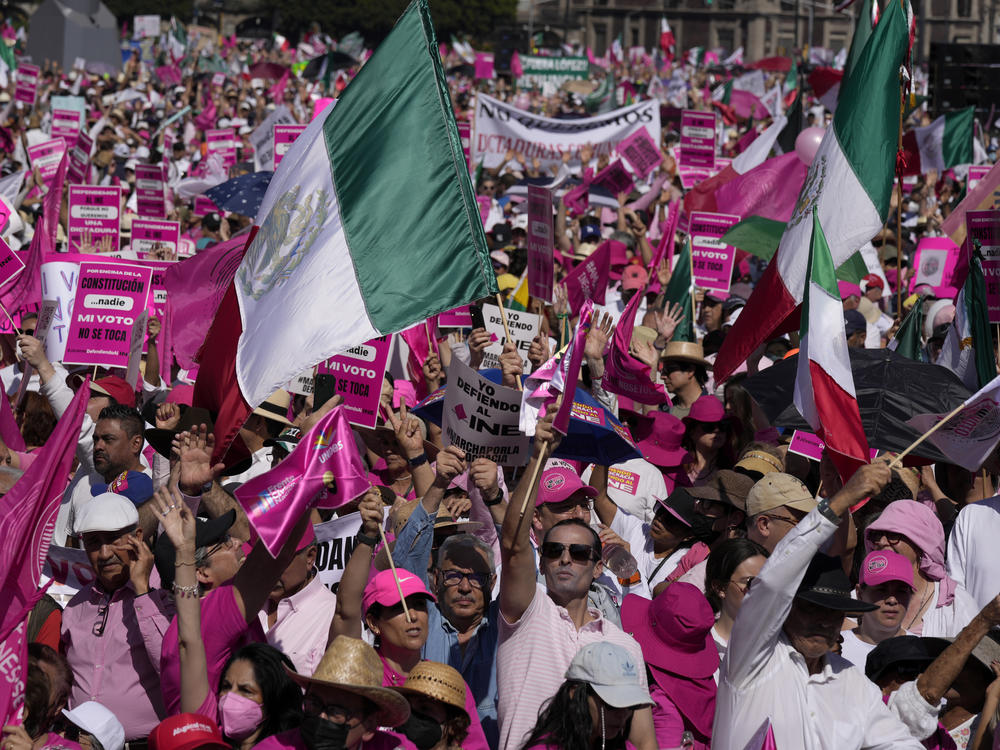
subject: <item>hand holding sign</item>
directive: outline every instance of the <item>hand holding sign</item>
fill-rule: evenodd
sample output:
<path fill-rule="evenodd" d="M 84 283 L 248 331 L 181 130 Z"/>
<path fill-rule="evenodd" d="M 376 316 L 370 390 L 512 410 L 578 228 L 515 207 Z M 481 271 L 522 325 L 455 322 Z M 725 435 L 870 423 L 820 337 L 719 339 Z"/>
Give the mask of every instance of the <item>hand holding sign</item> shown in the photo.
<path fill-rule="evenodd" d="M 455 478 L 466 471 L 465 452 L 456 446 L 450 445 L 439 452 L 436 458 L 436 470 L 435 485 L 446 490 Z"/>
<path fill-rule="evenodd" d="M 503 378 L 502 384 L 507 387 L 516 388 L 523 370 L 521 357 L 513 343 L 506 342 L 503 347 L 503 351 L 499 357 Z"/>
<path fill-rule="evenodd" d="M 497 480 L 497 464 L 488 458 L 481 457 L 475 459 L 471 464 L 469 468 L 469 476 L 476 488 L 479 489 L 484 499 L 492 499 L 496 497 L 500 490 Z"/>

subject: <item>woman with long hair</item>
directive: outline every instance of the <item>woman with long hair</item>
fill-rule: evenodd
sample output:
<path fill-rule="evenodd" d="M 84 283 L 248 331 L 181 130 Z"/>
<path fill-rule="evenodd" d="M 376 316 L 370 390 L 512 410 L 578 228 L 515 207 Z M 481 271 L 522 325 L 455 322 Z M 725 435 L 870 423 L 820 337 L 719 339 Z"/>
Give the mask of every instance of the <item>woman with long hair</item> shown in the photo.
<path fill-rule="evenodd" d="M 735 538 L 722 541 L 708 556 L 705 577 L 705 595 L 717 617 L 711 632 L 721 659 L 725 654 L 735 618 L 750 587 L 766 561 L 769 553 L 762 545 L 745 538 Z"/>
<path fill-rule="evenodd" d="M 735 459 L 735 443 L 740 430 L 739 424 L 727 414 L 721 401 L 713 395 L 706 395 L 699 398 L 692 404 L 689 414 L 683 418 L 686 430 L 681 445 L 693 454 L 693 459 L 685 465 L 688 477 L 692 485 L 704 484 L 714 472 L 720 469 L 732 469 Z"/>

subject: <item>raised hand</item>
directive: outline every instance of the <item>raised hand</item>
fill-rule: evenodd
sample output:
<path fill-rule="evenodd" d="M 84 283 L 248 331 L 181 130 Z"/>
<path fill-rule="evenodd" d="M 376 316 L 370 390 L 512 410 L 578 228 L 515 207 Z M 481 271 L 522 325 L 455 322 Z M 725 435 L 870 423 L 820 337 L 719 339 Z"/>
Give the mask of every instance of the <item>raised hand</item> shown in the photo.
<path fill-rule="evenodd" d="M 405 403 L 401 402 L 398 414 L 388 412 L 388 420 L 395 433 L 398 444 L 408 459 L 419 457 L 424 451 L 422 433 L 418 418 L 409 415 Z"/>
<path fill-rule="evenodd" d="M 181 491 L 188 495 L 199 495 L 204 485 L 217 479 L 225 468 L 223 463 L 212 465 L 211 458 L 215 443 L 215 436 L 204 423 L 176 436 L 173 441 L 173 450 L 179 458 L 180 471 L 178 484 Z"/>
<path fill-rule="evenodd" d="M 682 321 L 684 316 L 683 307 L 678 303 L 671 303 L 666 310 L 662 311 L 654 310 L 654 317 L 658 333 L 667 341 L 671 340 L 677 328 Z"/>

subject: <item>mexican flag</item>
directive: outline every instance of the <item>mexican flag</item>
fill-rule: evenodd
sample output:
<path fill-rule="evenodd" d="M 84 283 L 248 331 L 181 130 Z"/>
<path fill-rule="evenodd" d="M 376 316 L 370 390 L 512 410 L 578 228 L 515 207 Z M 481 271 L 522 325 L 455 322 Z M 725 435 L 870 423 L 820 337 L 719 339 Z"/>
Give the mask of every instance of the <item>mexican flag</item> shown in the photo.
<path fill-rule="evenodd" d="M 812 232 L 807 261 L 808 277 L 803 298 L 797 371 L 794 390 L 794 402 L 800 413 L 832 452 L 831 456 L 843 477 L 848 478 L 859 464 L 868 462 L 869 452 L 858 407 L 845 331 L 842 301 L 840 297 L 833 259 L 818 214 L 814 208 L 811 224 Z"/>
<path fill-rule="evenodd" d="M 812 216 L 816 214 L 830 248 L 834 267 L 840 266 L 880 231 L 888 213 L 894 172 L 899 110 L 899 67 L 908 49 L 909 37 L 903 11 L 896 2 L 891 2 L 865 49 L 854 75 L 844 80 L 839 106 L 808 172 L 793 213 L 782 236 L 774 261 L 770 263 L 718 354 L 714 369 L 716 382 L 722 382 L 765 340 L 797 328 L 796 311 L 803 299 L 808 276 L 807 256 L 801 249 L 809 246 L 813 230 Z"/>
<path fill-rule="evenodd" d="M 982 258 L 978 239 L 976 240 L 969 263 L 968 273 L 964 284 L 955 302 L 956 312 L 936 364 L 949 368 L 957 375 L 970 390 L 975 390 L 989 382 L 996 376 L 996 366 L 986 298 L 986 286 L 981 264 Z"/>
<path fill-rule="evenodd" d="M 856 67 L 862 52 L 878 23 L 880 15 L 879 3 L 874 0 L 862 0 L 858 10 L 858 17 L 847 58 L 843 72 L 846 78 Z"/>
<path fill-rule="evenodd" d="M 900 326 L 898 332 L 888 344 L 888 348 L 909 359 L 916 361 L 925 361 L 922 337 L 922 332 L 924 321 L 924 312 L 923 307 L 927 296 L 921 296 L 914 304 Z"/>
<path fill-rule="evenodd" d="M 687 237 L 684 242 L 673 268 L 672 274 L 664 291 L 665 309 L 674 304 L 680 305 L 683 314 L 683 318 L 675 330 L 672 340 L 692 342 L 696 341 L 693 325 L 692 296 L 692 263 L 690 237 Z"/>
<path fill-rule="evenodd" d="M 914 128 L 903 135 L 902 144 L 906 157 L 903 176 L 923 174 L 935 169 L 939 175 L 946 169 L 961 164 L 970 164 L 974 162 L 973 139 L 974 107 L 970 107 L 941 115 L 928 126 Z"/>
<path fill-rule="evenodd" d="M 667 19 L 661 16 L 661 30 L 659 42 L 661 50 L 663 51 L 664 55 L 669 62 L 673 61 L 675 54 L 675 38 Z"/>
<path fill-rule="evenodd" d="M 387 37 L 336 102 L 313 120 L 287 152 L 264 197 L 245 254 L 202 347 L 195 403 L 216 412 L 216 459 L 221 458 L 252 409 L 304 371 L 335 354 L 376 337 L 403 330 L 434 315 L 498 293 L 472 185 L 468 173 L 426 0 L 413 0 Z"/>

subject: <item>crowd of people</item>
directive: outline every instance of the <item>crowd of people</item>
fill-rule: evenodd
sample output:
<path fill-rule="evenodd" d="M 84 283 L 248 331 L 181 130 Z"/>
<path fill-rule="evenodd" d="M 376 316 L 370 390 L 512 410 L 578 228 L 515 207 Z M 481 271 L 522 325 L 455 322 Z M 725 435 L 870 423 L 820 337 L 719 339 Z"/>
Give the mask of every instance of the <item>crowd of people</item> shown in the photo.
<path fill-rule="evenodd" d="M 843 480 L 828 453 L 818 462 L 788 449 L 792 431 L 773 424 L 742 384 L 796 351 L 795 335 L 770 339 L 725 383 L 713 379 L 713 362 L 765 267 L 756 257 L 740 258 L 727 293 L 695 289 L 693 322 L 685 299 L 668 296 L 676 267 L 650 266 L 673 207 L 690 191 L 679 175 L 676 126 L 663 119 L 660 166 L 610 207 L 593 204 L 578 212 L 557 192 L 553 211 L 556 295 L 525 305 L 541 322 L 525 360 L 510 341 L 499 356 L 500 382 L 513 387 L 564 349 L 578 321 L 560 281 L 604 243 L 611 243 L 610 279 L 586 336 L 579 386 L 634 439 L 636 456 L 616 463 L 560 458 L 554 405 L 541 413 L 526 466 L 503 466 L 450 445 L 419 403 L 447 386 L 453 361 L 480 369 L 492 338 L 486 328 L 437 328 L 435 345 L 418 358 L 395 336 L 375 428 L 352 429 L 371 488 L 344 507 L 307 511 L 275 555 L 264 546 L 233 490 L 279 465 L 341 397 L 314 404 L 313 395 L 278 391 L 253 412 L 238 434 L 252 460 L 228 469 L 212 462 L 214 414 L 192 403 L 195 373 L 181 369 L 161 342 L 173 321 L 149 320 L 143 376 L 135 388 L 117 370 L 88 373 L 49 358 L 31 309 L 17 310 L 18 330 L 5 338 L 2 378 L 25 448 L 4 445 L 0 477 L 7 493 L 33 464 L 80 387 L 90 388 L 72 475 L 67 477 L 51 545 L 84 551 L 92 580 L 65 602 L 45 594 L 30 612 L 23 706 L 3 726 L 2 750 L 121 750 L 414 748 L 685 749 L 1000 748 L 1000 494 L 1000 447 L 975 472 L 944 462 L 895 466 L 885 453 Z M 338 95 L 361 64 L 309 79 L 294 64 L 333 45 L 317 31 L 299 45 L 178 34 L 165 22 L 162 36 L 145 41 L 113 76 L 43 61 L 35 105 L 16 100 L 14 79 L 0 97 L 0 168 L 9 215 L 0 235 L 13 250 L 27 250 L 44 214 L 46 183 L 25 150 L 50 138 L 53 96 L 83 96 L 92 146 L 84 182 L 122 186 L 122 244 L 92 243 L 83 252 L 137 258 L 127 229 L 135 216 L 136 164 L 165 163 L 168 213 L 201 254 L 249 229 L 255 217 L 225 210 L 199 215 L 193 201 L 207 187 L 255 169 L 251 134 L 279 105 L 306 124 L 319 98 Z M 931 368 L 955 315 L 955 300 L 910 285 L 916 243 L 934 235 L 966 191 L 966 164 L 895 191 L 886 229 L 873 240 L 881 262 L 857 283 L 841 282 L 845 333 L 851 347 L 886 348 L 909 309 L 922 307 L 921 357 Z M 498 286 L 513 303 L 527 265 L 528 205 L 516 187 L 548 175 L 538 162 L 512 150 L 498 167 L 470 165 Z M 655 55 L 592 65 L 594 91 L 607 79 L 611 106 L 660 97 L 663 110 L 713 110 L 710 89 L 735 75 L 732 69 Z M 510 79 L 475 79 L 456 49 L 448 49 L 444 65 L 457 119 L 472 119 L 477 90 L 534 113 L 573 120 L 606 105 L 576 91 L 520 89 Z M 606 391 L 602 381 L 615 328 L 634 295 L 642 295 L 629 351 L 670 394 L 665 404 L 649 406 Z M 316 526 L 353 514 L 361 523 L 341 578 L 332 591 L 318 575 Z M 772 119 L 728 121 L 718 135 L 721 156 L 737 156 Z M 205 154 L 206 129 L 235 127 L 237 159 L 222 175 Z M 828 123 L 828 114 L 802 77 L 796 86 L 806 105 L 800 126 Z M 574 176 L 609 163 L 588 148 L 561 167 Z M 289 73 L 257 78 L 250 71 L 264 62 Z M 59 250 L 66 250 L 66 197 L 58 223 Z M 933 113 L 917 107 L 906 127 L 927 123 Z M 183 72 L 179 82 L 161 78 L 164 65 Z M 767 88 L 783 85 L 784 73 L 768 75 Z M 190 262 L 156 249 L 161 260 Z"/>

